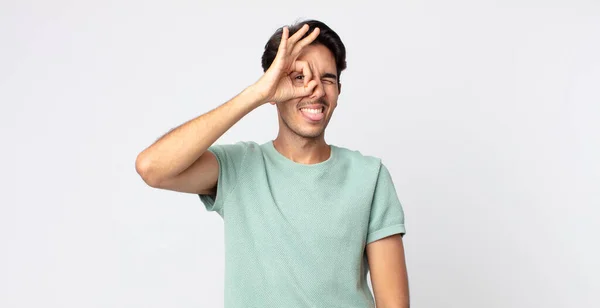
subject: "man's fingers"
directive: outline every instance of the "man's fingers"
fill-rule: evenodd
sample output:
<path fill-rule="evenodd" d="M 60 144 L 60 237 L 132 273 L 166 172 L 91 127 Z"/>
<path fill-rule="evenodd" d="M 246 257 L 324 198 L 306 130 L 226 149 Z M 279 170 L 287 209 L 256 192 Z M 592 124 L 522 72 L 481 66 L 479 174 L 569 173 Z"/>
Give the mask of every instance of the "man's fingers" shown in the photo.
<path fill-rule="evenodd" d="M 296 44 L 291 52 L 293 54 L 299 54 L 302 49 L 303 48 L 308 45 L 312 43 L 318 36 L 320 32 L 320 28 L 315 28 L 309 35 Z"/>
<path fill-rule="evenodd" d="M 306 86 L 304 87 L 295 87 L 294 94 L 294 98 L 307 97 L 312 95 L 314 91 L 318 84 L 316 80 L 310 80 Z"/>
<path fill-rule="evenodd" d="M 289 29 L 286 27 L 284 27 L 282 31 L 282 35 L 280 43 L 278 49 L 277 56 L 281 57 L 282 56 L 286 53 L 287 49 L 287 42 L 289 35 Z"/>
<path fill-rule="evenodd" d="M 295 61 L 294 63 L 293 70 L 296 72 L 301 72 L 303 76 L 304 86 L 306 87 L 308 84 L 312 79 L 313 75 L 309 65 L 306 61 Z"/>
<path fill-rule="evenodd" d="M 308 24 L 304 24 L 301 28 L 288 39 L 288 43 L 292 46 L 297 42 L 304 36 L 304 34 L 308 32 L 309 28 Z"/>

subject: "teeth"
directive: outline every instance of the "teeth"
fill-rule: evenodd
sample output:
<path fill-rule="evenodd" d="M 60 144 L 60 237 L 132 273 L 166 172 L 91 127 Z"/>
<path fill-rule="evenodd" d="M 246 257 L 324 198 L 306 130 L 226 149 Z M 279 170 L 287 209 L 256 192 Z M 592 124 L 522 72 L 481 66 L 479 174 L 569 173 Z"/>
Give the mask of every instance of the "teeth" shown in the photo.
<path fill-rule="evenodd" d="M 322 113 L 323 109 L 323 108 L 316 109 L 306 108 L 301 108 L 301 110 L 307 112 L 316 114 L 318 113 Z"/>

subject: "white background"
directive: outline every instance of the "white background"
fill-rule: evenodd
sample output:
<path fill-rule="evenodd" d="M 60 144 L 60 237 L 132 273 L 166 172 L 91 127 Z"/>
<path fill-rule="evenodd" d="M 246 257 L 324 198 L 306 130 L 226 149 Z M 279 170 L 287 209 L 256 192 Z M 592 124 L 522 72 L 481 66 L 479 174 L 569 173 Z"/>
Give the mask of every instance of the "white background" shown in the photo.
<path fill-rule="evenodd" d="M 294 1 L 213 4 L 205 1 L 0 1 L 0 158 L 0 307 L 222 307 L 224 256 L 222 218 L 206 211 L 197 196 L 147 188 L 134 169 L 136 155 L 168 130 L 223 103 L 261 76 L 260 58 L 266 40 L 279 26 L 312 17 L 328 23 L 342 38 L 348 50 L 348 69 L 342 74 L 343 92 L 327 133 L 327 142 L 381 157 L 391 171 L 406 214 L 407 234 L 405 241 L 413 307 L 599 307 L 599 285 L 600 127 L 600 2 L 596 1 L 464 1 L 409 1 L 394 2 Z M 278 129 L 275 108 L 267 104 L 250 113 L 219 140 L 224 143 L 246 140 L 261 142 L 274 138 Z"/>

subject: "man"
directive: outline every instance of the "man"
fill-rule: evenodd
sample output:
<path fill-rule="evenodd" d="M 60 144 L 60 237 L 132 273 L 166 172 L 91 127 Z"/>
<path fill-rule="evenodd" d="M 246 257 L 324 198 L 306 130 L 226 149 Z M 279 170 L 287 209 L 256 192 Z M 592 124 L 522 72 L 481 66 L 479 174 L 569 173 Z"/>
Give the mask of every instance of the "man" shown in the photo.
<path fill-rule="evenodd" d="M 324 131 L 336 107 L 341 88 L 340 74 L 346 67 L 345 48 L 339 36 L 321 21 L 310 20 L 302 23 L 278 29 L 266 45 L 262 60 L 264 76 L 229 101 L 169 132 L 141 153 L 136 160 L 136 170 L 147 184 L 156 188 L 198 194 L 207 210 L 216 212 L 224 219 L 225 237 L 225 308 L 272 307 L 284 308 L 317 307 L 363 308 L 370 307 L 397 308 L 409 306 L 408 282 L 402 238 L 405 232 L 403 210 L 397 196 L 389 171 L 378 158 L 326 143 L 324 137 Z M 215 144 L 216 140 L 244 116 L 266 102 L 276 106 L 279 118 L 279 131 L 276 139 L 260 144 L 253 142 L 239 142 L 232 144 Z M 370 272 L 374 296 L 369 292 L 366 275 Z"/>

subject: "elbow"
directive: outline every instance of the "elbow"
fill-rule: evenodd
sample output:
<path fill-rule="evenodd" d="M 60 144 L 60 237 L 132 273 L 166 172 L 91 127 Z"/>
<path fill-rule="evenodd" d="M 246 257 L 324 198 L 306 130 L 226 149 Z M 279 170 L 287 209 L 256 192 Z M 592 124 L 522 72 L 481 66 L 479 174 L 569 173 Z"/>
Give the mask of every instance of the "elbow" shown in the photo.
<path fill-rule="evenodd" d="M 137 157 L 135 163 L 135 168 L 137 173 L 148 186 L 155 188 L 160 188 L 160 178 L 156 174 L 154 170 L 152 161 L 148 158 L 143 155 L 141 152 Z"/>

